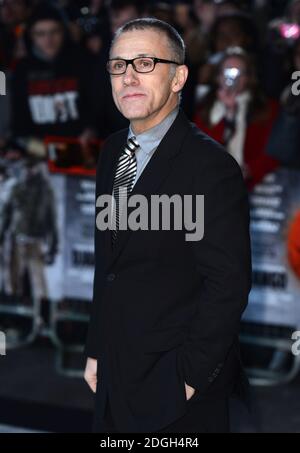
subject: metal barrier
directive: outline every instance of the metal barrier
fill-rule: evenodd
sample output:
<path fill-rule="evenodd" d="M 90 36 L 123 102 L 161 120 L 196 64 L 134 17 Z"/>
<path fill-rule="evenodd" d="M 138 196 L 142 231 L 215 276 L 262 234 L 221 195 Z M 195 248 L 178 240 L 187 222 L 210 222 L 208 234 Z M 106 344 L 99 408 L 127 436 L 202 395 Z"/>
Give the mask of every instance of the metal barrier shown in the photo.
<path fill-rule="evenodd" d="M 41 304 L 39 300 L 32 300 L 32 306 L 24 305 L 21 304 L 15 305 L 0 303 L 0 313 L 3 315 L 10 315 L 22 317 L 31 320 L 32 324 L 31 330 L 25 338 L 19 339 L 11 335 L 7 334 L 6 339 L 6 345 L 7 349 L 12 349 L 18 347 L 22 347 L 33 343 L 38 336 L 41 332 L 42 326 L 42 320 L 40 316 L 40 308 Z"/>
<path fill-rule="evenodd" d="M 33 300 L 31 306 L 21 305 L 23 304 L 15 305 L 0 303 L 0 311 L 1 315 L 12 315 L 12 317 L 24 318 L 31 321 L 31 328 L 29 333 L 23 338 L 18 338 L 18 335 L 10 335 L 6 329 L 3 329 L 6 334 L 6 346 L 7 350 L 14 349 L 30 345 L 40 337 L 46 337 L 51 341 L 55 348 L 55 369 L 59 374 L 70 377 L 83 377 L 84 369 L 84 364 L 76 368 L 68 365 L 67 361 L 71 355 L 75 355 L 83 361 L 84 338 L 82 343 L 74 343 L 66 342 L 59 332 L 59 327 L 66 323 L 71 324 L 74 326 L 79 323 L 87 325 L 89 318 L 89 314 L 82 313 L 82 310 L 76 311 L 76 308 L 66 308 L 67 303 L 66 301 L 50 303 L 49 326 L 41 316 L 41 302 L 37 300 Z M 11 328 L 16 334 L 18 331 L 18 324 Z M 88 302 L 84 302 L 84 305 L 89 306 Z M 61 308 L 63 304 L 65 308 Z"/>

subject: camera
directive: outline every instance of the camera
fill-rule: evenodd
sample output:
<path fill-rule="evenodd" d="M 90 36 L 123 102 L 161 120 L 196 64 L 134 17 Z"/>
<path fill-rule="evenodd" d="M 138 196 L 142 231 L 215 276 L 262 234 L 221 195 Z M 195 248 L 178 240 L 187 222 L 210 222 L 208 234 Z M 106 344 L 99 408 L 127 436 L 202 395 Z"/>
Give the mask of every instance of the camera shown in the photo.
<path fill-rule="evenodd" d="M 237 68 L 236 67 L 232 67 L 230 68 L 225 68 L 223 72 L 223 75 L 226 87 L 230 88 L 231 89 L 235 88 L 239 79 L 241 75 L 241 71 Z"/>

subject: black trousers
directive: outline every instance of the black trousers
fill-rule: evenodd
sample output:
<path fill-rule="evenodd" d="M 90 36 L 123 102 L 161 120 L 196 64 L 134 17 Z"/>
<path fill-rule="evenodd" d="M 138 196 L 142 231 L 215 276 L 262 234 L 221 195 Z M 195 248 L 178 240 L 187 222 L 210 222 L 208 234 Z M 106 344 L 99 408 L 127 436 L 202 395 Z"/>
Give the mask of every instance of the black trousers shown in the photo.
<path fill-rule="evenodd" d="M 185 414 L 174 422 L 156 432 L 167 433 L 230 433 L 229 406 L 229 398 L 204 398 L 197 396 L 197 398 L 192 397 L 191 399 L 187 401 L 187 410 Z M 102 426 L 96 431 L 103 433 L 118 433 L 111 414 L 109 401 L 107 397 L 106 404 L 105 413 Z"/>

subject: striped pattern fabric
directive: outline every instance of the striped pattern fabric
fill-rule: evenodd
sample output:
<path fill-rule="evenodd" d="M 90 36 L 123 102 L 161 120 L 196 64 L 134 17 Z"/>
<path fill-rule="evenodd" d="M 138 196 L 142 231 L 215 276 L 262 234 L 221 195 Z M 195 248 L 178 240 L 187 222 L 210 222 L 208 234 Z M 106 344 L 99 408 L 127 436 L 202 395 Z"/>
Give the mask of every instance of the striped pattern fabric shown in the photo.
<path fill-rule="evenodd" d="M 112 229 L 112 245 L 113 247 L 116 241 L 119 228 L 120 217 L 122 213 L 122 206 L 132 189 L 136 175 L 137 169 L 137 162 L 135 152 L 140 145 L 138 143 L 135 136 L 131 136 L 128 140 L 122 153 L 119 159 L 114 179 L 113 194 L 115 201 L 115 209 L 114 213 L 116 222 L 116 229 Z"/>

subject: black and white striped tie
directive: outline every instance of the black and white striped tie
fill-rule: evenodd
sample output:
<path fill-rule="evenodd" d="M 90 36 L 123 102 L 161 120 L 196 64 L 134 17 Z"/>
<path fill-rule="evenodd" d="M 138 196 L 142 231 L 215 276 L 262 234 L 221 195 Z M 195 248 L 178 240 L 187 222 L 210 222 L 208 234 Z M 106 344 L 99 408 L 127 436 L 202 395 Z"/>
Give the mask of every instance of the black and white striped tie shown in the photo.
<path fill-rule="evenodd" d="M 131 136 L 128 140 L 123 151 L 120 156 L 115 175 L 114 182 L 113 190 L 113 194 L 115 201 L 115 211 L 116 229 L 112 229 L 112 245 L 114 245 L 118 234 L 120 218 L 122 210 L 122 204 L 128 196 L 132 189 L 136 175 L 137 169 L 137 162 L 135 154 L 136 149 L 140 146 L 137 141 L 135 136 Z"/>

